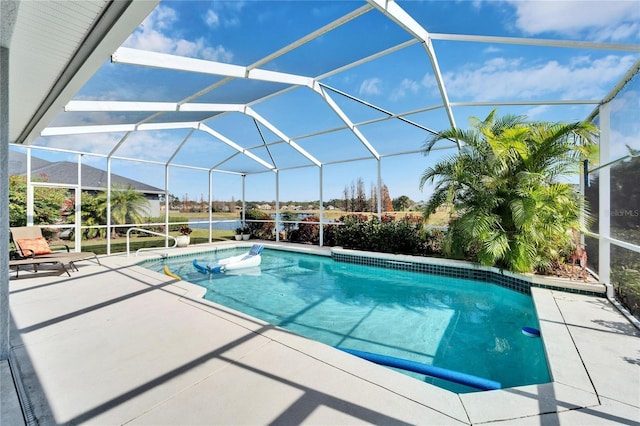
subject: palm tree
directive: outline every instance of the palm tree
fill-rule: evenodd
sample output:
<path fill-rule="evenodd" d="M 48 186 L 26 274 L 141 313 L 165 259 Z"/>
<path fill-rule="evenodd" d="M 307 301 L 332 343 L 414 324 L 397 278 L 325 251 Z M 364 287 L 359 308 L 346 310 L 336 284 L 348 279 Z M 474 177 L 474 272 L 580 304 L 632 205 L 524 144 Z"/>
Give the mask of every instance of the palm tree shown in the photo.
<path fill-rule="evenodd" d="M 500 266 L 520 273 L 547 269 L 552 262 L 559 259 L 561 249 L 570 245 L 572 236 L 571 229 L 584 230 L 585 204 L 572 185 L 562 181 L 568 176 L 578 172 L 581 159 L 587 158 L 594 147 L 593 141 L 597 130 L 591 123 L 581 122 L 567 124 L 527 121 L 526 117 L 509 115 L 498 118 L 494 109 L 484 121 L 472 117 L 470 130 L 452 128 L 438 133 L 425 144 L 425 154 L 429 153 L 436 142 L 445 139 L 461 141 L 462 147 L 458 153 L 425 170 L 420 181 L 420 186 L 437 181 L 435 189 L 424 210 L 427 219 L 440 206 L 447 203 L 452 206 L 458 217 L 452 221 L 445 243 L 445 253 L 456 257 L 470 252 L 480 264 Z"/>
<path fill-rule="evenodd" d="M 144 194 L 129 185 L 125 188 L 120 186 L 114 185 L 111 190 L 111 213 L 112 221 L 116 224 L 129 224 L 142 223 L 144 220 L 144 214 L 148 214 L 149 206 L 149 201 L 145 198 Z M 105 208 L 106 206 L 106 193 L 105 195 Z M 115 237 L 115 227 L 113 232 Z"/>
<path fill-rule="evenodd" d="M 142 223 L 144 220 L 144 215 L 148 214 L 149 202 L 142 193 L 138 191 L 130 185 L 126 187 L 113 185 L 111 189 L 111 216 L 113 224 L 125 224 Z M 88 196 L 83 197 L 82 209 L 83 213 L 83 225 L 97 225 L 106 223 L 107 213 L 107 192 L 102 192 L 94 197 Z M 94 229 L 89 229 L 86 235 L 89 238 L 104 234 Z M 116 229 L 114 228 L 112 232 L 113 238 L 117 237 Z"/>

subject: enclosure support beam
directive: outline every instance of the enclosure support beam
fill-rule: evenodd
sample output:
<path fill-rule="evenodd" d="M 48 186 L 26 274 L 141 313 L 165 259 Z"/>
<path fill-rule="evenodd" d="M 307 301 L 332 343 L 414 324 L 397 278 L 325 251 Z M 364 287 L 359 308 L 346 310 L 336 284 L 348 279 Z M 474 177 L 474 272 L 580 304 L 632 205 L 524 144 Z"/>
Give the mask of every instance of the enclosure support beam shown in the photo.
<path fill-rule="evenodd" d="M 169 173 L 170 167 L 169 163 L 165 164 L 164 181 L 165 206 L 165 215 L 164 219 L 165 225 L 165 248 L 168 247 L 169 241 L 168 235 L 169 231 L 169 216 L 170 210 L 169 212 L 170 207 L 169 200 Z"/>
<path fill-rule="evenodd" d="M 319 246 L 323 248 L 324 242 L 323 221 L 324 217 L 323 198 L 323 166 L 320 166 L 319 169 L 319 226 Z"/>
<path fill-rule="evenodd" d="M 292 139 L 287 136 L 275 126 L 270 122 L 256 112 L 251 108 L 247 106 L 245 113 L 258 121 L 279 137 L 286 143 L 292 147 L 298 152 L 306 158 L 317 166 L 320 166 L 320 161 L 318 160 L 301 147 Z"/>
<path fill-rule="evenodd" d="M 275 212 L 275 241 L 278 242 L 280 241 L 279 229 L 280 221 L 280 211 L 279 188 L 279 172 L 277 169 L 275 172 L 275 192 L 276 197 Z"/>
<path fill-rule="evenodd" d="M 34 226 L 34 189 L 32 184 L 31 175 L 31 157 L 32 151 L 29 147 L 27 150 L 26 171 L 26 196 L 27 200 L 26 211 L 26 226 Z"/>
<path fill-rule="evenodd" d="M 382 202 L 382 182 L 381 163 L 381 159 L 378 159 L 377 164 L 377 207 L 378 217 L 380 220 L 382 213 L 383 209 Z"/>
<path fill-rule="evenodd" d="M 610 167 L 605 167 L 600 169 L 598 177 L 599 185 L 599 204 L 598 211 L 599 227 L 598 231 L 599 235 L 599 257 L 598 274 L 601 282 L 605 284 L 607 289 L 607 295 L 614 298 L 614 293 L 610 278 L 610 214 Z M 600 164 L 604 164 L 609 161 L 610 121 L 611 106 L 609 102 L 600 106 L 599 118 L 600 130 L 600 145 L 599 156 Z"/>
<path fill-rule="evenodd" d="M 74 190 L 75 196 L 75 216 L 74 220 L 75 224 L 74 241 L 75 251 L 81 251 L 82 237 L 82 232 L 81 228 L 82 222 L 82 208 L 81 210 L 82 202 L 82 161 L 83 155 L 78 153 L 77 160 L 77 171 L 78 175 L 77 184 Z"/>
<path fill-rule="evenodd" d="M 347 115 L 329 95 L 325 89 L 321 85 L 316 83 L 312 88 L 316 93 L 320 95 L 325 102 L 336 114 L 343 121 L 350 131 L 354 134 L 373 156 L 374 158 L 379 159 L 380 155 L 355 125 Z"/>
<path fill-rule="evenodd" d="M 246 201 L 245 196 L 246 178 L 246 174 L 242 174 L 242 203 L 241 222 L 241 226 L 244 226 L 245 224 Z"/>
<path fill-rule="evenodd" d="M 112 158 L 110 154 L 107 160 L 107 192 L 106 190 L 107 198 L 107 207 L 106 230 L 107 252 L 107 255 L 111 255 L 111 166 Z"/>
<path fill-rule="evenodd" d="M 209 170 L 208 187 L 209 191 L 208 192 L 208 216 L 209 220 L 208 235 L 208 241 L 210 245 L 212 242 L 212 238 L 213 228 L 212 224 L 213 216 L 213 209 L 212 205 L 213 195 L 213 170 Z"/>
<path fill-rule="evenodd" d="M 8 167 L 9 161 L 9 125 L 1 125 L 0 130 L 0 181 L 2 196 L 0 200 L 0 229 L 5 237 L 0 239 L 0 253 L 9 253 L 9 199 L 8 195 L 9 191 Z M 9 288 L 9 274 L 5 271 L 9 271 L 9 255 L 1 255 L 0 260 L 0 270 L 4 273 L 0 274 L 0 360 L 8 360 L 10 351 L 10 337 Z M 0 45 L 0 123 L 9 123 L 9 49 Z"/>
<path fill-rule="evenodd" d="M 399 6 L 395 1 L 385 0 L 368 0 L 369 3 L 373 5 L 380 11 L 422 43 L 431 63 L 444 106 L 452 128 L 457 128 L 442 76 L 436 54 L 429 33 L 410 15 Z M 460 147 L 460 142 L 456 141 L 459 149 Z"/>

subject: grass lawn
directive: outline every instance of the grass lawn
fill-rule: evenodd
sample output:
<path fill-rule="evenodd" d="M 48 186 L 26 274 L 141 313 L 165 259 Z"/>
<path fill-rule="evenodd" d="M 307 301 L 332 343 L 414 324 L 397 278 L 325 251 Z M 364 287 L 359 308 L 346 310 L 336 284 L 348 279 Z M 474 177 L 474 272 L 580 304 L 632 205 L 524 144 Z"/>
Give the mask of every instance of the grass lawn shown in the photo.
<path fill-rule="evenodd" d="M 141 248 L 164 247 L 165 238 L 157 236 L 142 236 L 132 235 L 130 242 L 130 250 L 132 253 Z M 106 243 L 106 239 L 91 239 L 82 242 L 82 251 L 91 251 L 97 254 L 106 254 L 107 250 Z M 208 230 L 202 229 L 198 229 L 193 231 L 190 237 L 192 244 L 208 243 Z M 212 237 L 212 241 L 225 241 L 234 239 L 234 231 L 228 230 L 213 230 Z M 111 240 L 111 253 L 117 253 L 126 252 L 126 237 L 120 237 Z M 64 241 L 70 248 L 74 247 L 73 241 Z M 171 232 L 171 236 L 177 236 L 178 232 Z M 173 240 L 169 240 L 169 246 L 173 245 Z"/>

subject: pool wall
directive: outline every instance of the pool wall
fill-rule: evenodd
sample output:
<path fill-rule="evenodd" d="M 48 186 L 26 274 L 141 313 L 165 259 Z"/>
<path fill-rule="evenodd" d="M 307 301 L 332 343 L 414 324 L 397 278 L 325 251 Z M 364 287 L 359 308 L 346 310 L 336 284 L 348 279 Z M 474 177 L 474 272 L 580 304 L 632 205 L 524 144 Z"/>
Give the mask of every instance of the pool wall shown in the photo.
<path fill-rule="evenodd" d="M 423 257 L 351 250 L 340 248 L 331 248 L 331 256 L 336 261 L 358 264 L 439 275 L 443 276 L 489 282 L 526 294 L 531 294 L 531 286 L 536 287 L 563 291 L 592 296 L 606 296 L 606 287 L 602 284 L 539 276 L 531 274 L 516 274 L 497 268 L 484 266 L 469 262 L 438 258 Z"/>

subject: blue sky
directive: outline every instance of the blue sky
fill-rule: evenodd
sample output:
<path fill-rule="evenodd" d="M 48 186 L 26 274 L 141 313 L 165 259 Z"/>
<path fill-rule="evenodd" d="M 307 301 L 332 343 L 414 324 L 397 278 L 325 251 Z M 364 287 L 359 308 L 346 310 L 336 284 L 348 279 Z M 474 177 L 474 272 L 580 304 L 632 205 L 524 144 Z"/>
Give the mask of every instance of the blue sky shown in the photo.
<path fill-rule="evenodd" d="M 354 1 L 163 1 L 125 42 L 126 47 L 248 66 L 367 3 Z M 450 102 L 489 102 L 561 100 L 599 100 L 609 92 L 640 55 L 620 50 L 546 47 L 439 40 L 436 36 L 433 44 Z M 640 1 L 540 1 L 398 1 L 399 5 L 430 33 L 518 37 L 638 44 L 640 33 Z M 371 159 L 345 163 L 339 161 L 369 157 L 368 151 L 349 130 L 320 135 L 312 134 L 344 124 L 314 92 L 300 88 L 256 104 L 253 108 L 313 156 L 328 164 L 322 171 L 323 199 L 341 198 L 345 186 L 362 178 L 368 192 L 377 182 L 378 163 Z M 442 101 L 428 56 L 420 45 L 415 45 L 320 80 L 325 84 L 396 114 L 440 105 Z M 284 55 L 260 65 L 262 69 L 315 77 L 411 39 L 408 33 L 374 10 Z M 217 76 L 140 67 L 107 62 L 74 98 L 78 100 L 143 101 L 178 102 L 223 79 Z M 418 189 L 420 174 L 431 163 L 456 152 L 451 149 L 424 155 L 383 156 L 420 149 L 429 133 L 396 119 L 359 127 L 363 134 L 383 157 L 380 166 L 383 181 L 389 188 L 392 199 L 403 194 L 416 201 L 429 199 L 429 188 Z M 257 146 L 279 138 L 240 113 L 207 119 L 206 125 L 243 147 L 256 147 L 252 152 L 280 168 L 279 195 L 281 200 L 311 201 L 319 199 L 320 171 L 286 144 L 274 145 L 270 151 Z M 247 171 L 246 199 L 252 200 L 275 200 L 275 174 L 249 159 L 233 156 L 233 150 L 199 131 L 192 135 L 175 157 L 175 163 Z M 116 155 L 163 162 L 168 160 L 189 133 L 186 129 L 134 133 L 117 149 Z M 498 106 L 499 114 L 524 114 L 535 120 L 576 121 L 586 118 L 595 105 L 528 105 L 524 106 Z M 213 103 L 245 102 L 280 88 L 276 84 L 241 80 L 220 87 L 192 100 Z M 99 133 L 91 135 L 42 137 L 35 144 L 107 154 L 124 135 L 120 133 Z M 208 195 L 207 172 L 173 167 L 169 179 L 169 193 L 194 200 Z M 51 126 L 135 123 L 148 117 L 150 113 L 68 113 L 61 113 Z M 163 188 L 165 166 L 114 160 L 112 171 Z M 234 174 L 213 173 L 213 195 L 215 200 L 241 199 L 241 178 Z M 330 92 L 335 102 L 356 123 L 381 117 L 382 113 Z M 412 121 L 435 131 L 451 126 L 442 107 L 406 116 Z M 493 106 L 453 107 L 456 125 L 466 128 L 468 116 L 485 117 Z M 636 123 L 618 131 L 616 138 L 637 147 L 640 131 Z M 170 121 L 200 120 L 212 114 L 182 112 L 164 115 Z M 85 162 L 106 169 L 106 160 L 85 155 Z M 631 94 L 631 106 L 637 111 L 637 96 Z"/>

